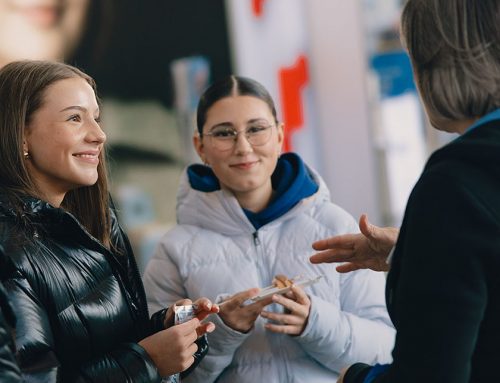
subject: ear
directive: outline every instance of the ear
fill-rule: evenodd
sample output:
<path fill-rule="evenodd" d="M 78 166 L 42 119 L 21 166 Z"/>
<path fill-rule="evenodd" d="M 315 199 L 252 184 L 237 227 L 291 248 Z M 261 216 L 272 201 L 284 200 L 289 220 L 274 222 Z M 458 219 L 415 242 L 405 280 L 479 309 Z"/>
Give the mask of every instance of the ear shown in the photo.
<path fill-rule="evenodd" d="M 279 153 L 280 155 L 283 149 L 284 137 L 284 124 L 285 123 L 281 122 L 277 124 L 276 129 L 277 127 L 278 139 L 279 149 Z"/>
<path fill-rule="evenodd" d="M 196 151 L 198 155 L 203 163 L 207 163 L 206 159 L 204 143 L 198 132 L 196 131 L 193 136 L 193 144 Z"/>
<path fill-rule="evenodd" d="M 23 151 L 24 153 L 29 152 L 29 148 L 28 143 L 26 138 L 23 138 L 23 145 L 22 143 Z"/>

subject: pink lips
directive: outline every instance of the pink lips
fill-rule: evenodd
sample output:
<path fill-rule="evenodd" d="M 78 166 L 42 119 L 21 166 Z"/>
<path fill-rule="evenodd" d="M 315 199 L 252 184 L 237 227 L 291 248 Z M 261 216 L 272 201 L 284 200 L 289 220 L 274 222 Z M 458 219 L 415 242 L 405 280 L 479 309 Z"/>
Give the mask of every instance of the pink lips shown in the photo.
<path fill-rule="evenodd" d="M 72 155 L 81 161 L 93 164 L 98 164 L 99 162 L 99 155 L 100 151 L 98 150 L 90 150 L 92 151 L 87 151 L 76 153 Z"/>
<path fill-rule="evenodd" d="M 244 162 L 230 165 L 230 167 L 239 169 L 244 170 L 250 169 L 258 163 L 258 161 L 253 161 L 251 162 Z"/>

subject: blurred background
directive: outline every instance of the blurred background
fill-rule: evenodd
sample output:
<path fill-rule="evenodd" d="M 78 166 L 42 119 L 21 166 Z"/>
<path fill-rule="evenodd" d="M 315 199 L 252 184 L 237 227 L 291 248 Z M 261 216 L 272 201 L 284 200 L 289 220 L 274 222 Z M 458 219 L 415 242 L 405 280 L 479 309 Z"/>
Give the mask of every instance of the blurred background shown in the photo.
<path fill-rule="evenodd" d="M 107 134 L 112 193 L 123 225 L 130 236 L 141 270 L 152 254 L 159 239 L 175 222 L 177 184 L 184 166 L 198 160 L 191 145 L 195 110 L 199 95 L 210 82 L 231 73 L 254 78 L 266 86 L 277 104 L 279 117 L 285 122 L 286 136 L 285 149 L 295 151 L 322 174 L 331 191 L 333 201 L 357 217 L 365 211 L 375 224 L 399 226 L 408 196 L 431 151 L 454 138 L 430 129 L 419 103 L 408 58 L 400 43 L 398 27 L 402 0 L 37 0 L 0 0 L 0 67 L 11 61 L 24 58 L 60 60 L 78 66 L 96 79 L 102 104 L 103 127 Z"/>

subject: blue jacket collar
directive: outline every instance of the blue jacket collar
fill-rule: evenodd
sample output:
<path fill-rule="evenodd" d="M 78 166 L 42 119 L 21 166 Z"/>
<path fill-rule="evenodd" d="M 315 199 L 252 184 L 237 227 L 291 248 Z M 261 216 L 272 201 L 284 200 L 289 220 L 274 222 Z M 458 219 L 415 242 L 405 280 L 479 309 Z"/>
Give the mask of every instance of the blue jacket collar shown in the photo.
<path fill-rule="evenodd" d="M 487 114 L 482 117 L 473 123 L 471 126 L 467 128 L 466 133 L 478 127 L 479 126 L 494 120 L 500 120 L 500 108 L 494 111 Z"/>

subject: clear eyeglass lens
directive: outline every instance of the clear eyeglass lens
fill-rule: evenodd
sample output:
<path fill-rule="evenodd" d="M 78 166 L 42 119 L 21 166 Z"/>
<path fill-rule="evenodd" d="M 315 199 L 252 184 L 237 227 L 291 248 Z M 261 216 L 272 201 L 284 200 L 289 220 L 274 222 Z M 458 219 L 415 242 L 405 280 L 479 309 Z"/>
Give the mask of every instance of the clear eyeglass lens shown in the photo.
<path fill-rule="evenodd" d="M 232 148 L 235 144 L 237 140 L 237 136 L 242 133 L 230 128 L 217 128 L 210 132 L 209 136 L 210 136 L 216 148 L 220 150 L 227 150 Z M 272 125 L 253 125 L 255 126 L 250 126 L 244 131 L 247 141 L 253 146 L 257 146 L 266 144 L 270 138 Z"/>

